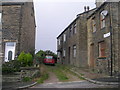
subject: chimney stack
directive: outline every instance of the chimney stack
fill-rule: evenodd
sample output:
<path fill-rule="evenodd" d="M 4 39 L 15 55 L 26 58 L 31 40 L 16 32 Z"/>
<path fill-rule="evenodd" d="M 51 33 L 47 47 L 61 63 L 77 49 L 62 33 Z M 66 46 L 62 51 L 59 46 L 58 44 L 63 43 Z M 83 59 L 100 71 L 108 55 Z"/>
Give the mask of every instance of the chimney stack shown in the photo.
<path fill-rule="evenodd" d="M 86 13 L 86 6 L 84 6 L 84 10 Z"/>
<path fill-rule="evenodd" d="M 89 6 L 87 6 L 87 11 L 89 11 Z"/>

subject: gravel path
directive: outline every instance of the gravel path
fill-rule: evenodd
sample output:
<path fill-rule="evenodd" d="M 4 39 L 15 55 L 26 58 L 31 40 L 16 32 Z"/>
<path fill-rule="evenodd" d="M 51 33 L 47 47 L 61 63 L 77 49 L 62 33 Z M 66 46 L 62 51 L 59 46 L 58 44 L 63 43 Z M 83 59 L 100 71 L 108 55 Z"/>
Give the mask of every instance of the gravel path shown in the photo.
<path fill-rule="evenodd" d="M 41 86 L 39 85 L 43 85 L 46 84 L 44 85 L 49 84 L 56 84 L 60 82 L 63 82 L 61 81 L 59 81 L 59 80 L 55 74 L 55 73 L 47 70 L 47 67 L 43 65 L 42 69 L 44 66 L 44 71 L 46 69 L 48 72 L 49 76 L 50 77 L 46 80 L 45 80 L 43 84 L 38 84 L 30 88 L 35 88 Z M 78 77 L 69 72 L 66 72 L 63 70 L 65 74 L 66 74 L 69 79 L 66 81 L 62 81 L 64 82 L 68 82 L 79 81 L 85 81 L 83 80 L 82 80 Z M 52 68 L 53 69 L 57 67 L 53 66 L 49 66 L 49 68 Z"/>
<path fill-rule="evenodd" d="M 54 83 L 59 82 L 58 78 L 56 76 L 53 72 L 48 72 L 49 76 L 49 78 L 48 79 L 43 82 L 45 83 Z"/>

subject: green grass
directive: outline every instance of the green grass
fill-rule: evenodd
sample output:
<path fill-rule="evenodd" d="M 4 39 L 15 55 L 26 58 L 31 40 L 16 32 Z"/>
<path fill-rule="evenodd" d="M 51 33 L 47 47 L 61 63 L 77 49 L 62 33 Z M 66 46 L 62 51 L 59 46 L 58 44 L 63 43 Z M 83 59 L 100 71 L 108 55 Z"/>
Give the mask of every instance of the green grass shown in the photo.
<path fill-rule="evenodd" d="M 67 78 L 66 74 L 65 74 L 60 70 L 62 69 L 55 69 L 57 70 L 53 70 L 53 71 L 56 75 L 59 80 L 62 81 L 68 80 L 68 76 Z"/>
<path fill-rule="evenodd" d="M 82 77 L 80 76 L 84 76 L 84 74 L 80 73 L 80 75 L 77 74 L 71 71 L 70 71 L 67 67 L 65 71 L 73 75 L 78 77 L 79 79 L 84 80 L 86 80 Z"/>
<path fill-rule="evenodd" d="M 83 73 L 79 73 L 81 74 L 79 75 L 71 71 L 70 70 L 71 66 L 59 65 L 58 66 L 58 67 L 65 71 L 66 72 L 67 72 L 73 75 L 78 77 L 79 79 L 84 80 L 86 80 L 82 77 L 80 77 L 85 75 Z"/>
<path fill-rule="evenodd" d="M 21 80 L 24 82 L 32 81 L 31 80 L 31 78 L 29 77 L 25 77 Z"/>
<path fill-rule="evenodd" d="M 69 79 L 65 73 L 63 72 L 65 69 L 65 67 L 60 65 L 56 64 L 56 66 L 47 66 L 48 71 L 54 72 L 57 77 L 59 80 L 60 81 L 65 81 Z"/>
<path fill-rule="evenodd" d="M 47 73 L 45 73 L 42 75 L 41 76 L 37 81 L 37 83 L 40 83 L 38 84 L 45 82 L 43 81 L 49 78 L 49 74 Z"/>
<path fill-rule="evenodd" d="M 65 81 L 69 80 L 68 76 L 66 75 L 69 74 L 71 74 L 78 77 L 79 79 L 84 80 L 86 80 L 82 77 L 80 77 L 85 75 L 81 73 L 79 74 L 81 75 L 78 75 L 75 73 L 71 71 L 70 70 L 71 67 L 69 66 L 58 64 L 55 65 L 57 66 L 46 66 L 48 71 L 53 72 L 54 72 L 57 77 L 59 80 L 60 81 Z M 67 73 L 68 74 L 66 74 L 66 73 Z"/>

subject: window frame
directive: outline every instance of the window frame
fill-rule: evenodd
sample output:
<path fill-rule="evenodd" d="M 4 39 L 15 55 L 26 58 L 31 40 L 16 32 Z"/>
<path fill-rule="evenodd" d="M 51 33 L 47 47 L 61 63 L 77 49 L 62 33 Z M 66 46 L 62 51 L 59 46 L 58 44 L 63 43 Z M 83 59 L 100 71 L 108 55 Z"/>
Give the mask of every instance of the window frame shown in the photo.
<path fill-rule="evenodd" d="M 61 44 L 60 37 L 58 40 L 58 45 L 60 45 Z"/>
<path fill-rule="evenodd" d="M 63 57 L 67 56 L 66 55 L 66 51 L 67 50 L 63 49 Z"/>
<path fill-rule="evenodd" d="M 106 57 L 106 45 L 105 41 L 100 41 L 102 42 L 98 42 L 98 57 Z"/>
<path fill-rule="evenodd" d="M 75 45 L 73 45 L 73 56 L 75 59 L 77 52 L 77 46 Z"/>
<path fill-rule="evenodd" d="M 69 37 L 73 36 L 72 35 L 72 26 L 70 26 L 69 29 Z"/>
<path fill-rule="evenodd" d="M 76 34 L 77 32 L 76 26 L 77 28 L 77 23 L 75 22 L 73 26 L 73 34 Z"/>
<path fill-rule="evenodd" d="M 93 33 L 97 31 L 95 18 L 94 19 L 93 17 L 92 22 Z"/>
<path fill-rule="evenodd" d="M 66 42 L 66 34 L 64 33 L 63 37 L 63 41 Z"/>

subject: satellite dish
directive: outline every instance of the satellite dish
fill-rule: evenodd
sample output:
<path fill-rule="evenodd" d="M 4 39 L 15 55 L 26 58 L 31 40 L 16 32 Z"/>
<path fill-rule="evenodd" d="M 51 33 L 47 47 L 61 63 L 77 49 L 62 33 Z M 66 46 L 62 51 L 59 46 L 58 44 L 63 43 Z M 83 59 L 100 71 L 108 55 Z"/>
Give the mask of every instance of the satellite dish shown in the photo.
<path fill-rule="evenodd" d="M 109 13 L 107 12 L 109 11 L 105 10 L 100 13 L 105 16 Z"/>

